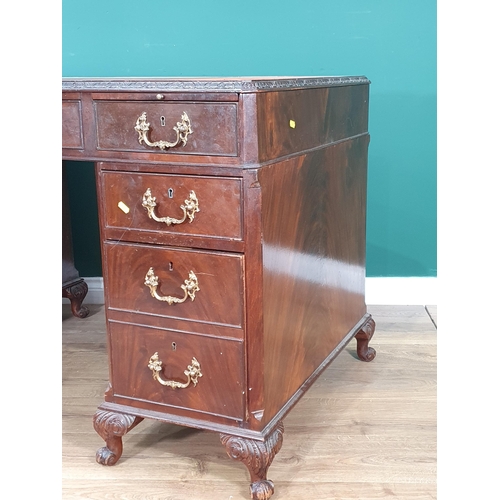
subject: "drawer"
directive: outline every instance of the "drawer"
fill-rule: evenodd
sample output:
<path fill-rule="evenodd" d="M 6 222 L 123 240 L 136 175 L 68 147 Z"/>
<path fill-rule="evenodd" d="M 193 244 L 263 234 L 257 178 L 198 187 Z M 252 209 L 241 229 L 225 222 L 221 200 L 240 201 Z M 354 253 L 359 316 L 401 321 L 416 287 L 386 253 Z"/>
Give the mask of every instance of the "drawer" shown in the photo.
<path fill-rule="evenodd" d="M 77 99 L 72 100 L 63 100 L 62 105 L 62 148 L 73 149 L 84 149 L 83 139 L 82 114 L 81 104 L 81 100 Z"/>
<path fill-rule="evenodd" d="M 244 297 L 243 288 L 243 256 L 236 254 L 189 250 L 149 245 L 131 244 L 106 241 L 103 246 L 104 250 L 107 306 L 116 310 L 225 325 L 241 328 L 243 324 Z M 176 303 L 176 299 L 184 301 Z M 152 285 L 157 280 L 157 286 Z M 145 284 L 147 279 L 149 286 Z"/>
<path fill-rule="evenodd" d="M 211 338 L 134 325 L 110 322 L 109 327 L 111 366 L 111 381 L 114 397 L 131 399 L 134 406 L 146 405 L 146 409 L 151 409 L 148 403 L 159 405 L 154 410 L 174 412 L 176 407 L 242 419 L 244 412 L 244 354 L 242 342 Z M 160 380 L 167 383 L 173 382 L 188 386 L 174 388 L 169 385 L 163 385 Z M 153 366 L 160 368 L 157 380 L 153 376 Z M 191 370 L 187 367 L 193 367 L 192 374 L 188 376 L 183 372 Z"/>
<path fill-rule="evenodd" d="M 106 228 L 116 228 L 128 233 L 125 239 L 143 242 L 165 242 L 162 235 L 183 235 L 242 240 L 241 179 L 154 174 L 139 174 L 130 172 L 103 171 L 100 176 L 101 190 L 103 201 L 104 224 Z M 149 203 L 145 208 L 144 202 Z"/>
<path fill-rule="evenodd" d="M 94 101 L 94 107 L 97 130 L 97 149 L 112 151 L 158 152 L 185 154 L 235 156 L 238 154 L 237 146 L 237 103 L 231 103 L 115 101 L 104 101 Z M 180 137 L 174 128 L 180 125 L 190 126 L 190 133 L 185 133 L 185 145 L 182 141 L 182 129 L 179 127 Z M 162 149 L 159 140 L 173 145 Z M 142 126 L 142 133 L 135 129 Z M 183 120 L 184 113 L 188 118 Z"/>

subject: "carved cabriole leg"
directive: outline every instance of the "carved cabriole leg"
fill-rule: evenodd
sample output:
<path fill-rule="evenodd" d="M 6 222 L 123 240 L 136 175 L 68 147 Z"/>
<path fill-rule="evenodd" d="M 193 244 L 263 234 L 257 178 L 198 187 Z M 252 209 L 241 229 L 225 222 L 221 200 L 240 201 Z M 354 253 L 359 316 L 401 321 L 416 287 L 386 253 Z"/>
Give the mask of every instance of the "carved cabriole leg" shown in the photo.
<path fill-rule="evenodd" d="M 89 313 L 89 309 L 81 304 L 88 292 L 88 284 L 83 280 L 63 288 L 62 292 L 62 296 L 69 299 L 71 303 L 71 307 L 72 313 L 75 317 L 83 318 L 87 317 Z"/>
<path fill-rule="evenodd" d="M 243 462 L 249 470 L 251 479 L 250 491 L 252 500 L 268 500 L 274 492 L 274 486 L 273 482 L 267 479 L 267 472 L 275 456 L 280 450 L 282 445 L 284 429 L 283 422 L 280 421 L 275 429 L 269 436 L 265 442 L 224 434 L 220 435 L 222 444 L 226 447 L 227 454 L 232 458 Z"/>
<path fill-rule="evenodd" d="M 376 356 L 376 352 L 373 348 L 368 346 L 369 343 L 374 333 L 375 329 L 375 324 L 374 320 L 370 317 L 364 324 L 355 337 L 357 341 L 357 353 L 360 360 L 368 362 L 373 360 Z"/>
<path fill-rule="evenodd" d="M 96 461 L 101 464 L 106 465 L 113 465 L 118 461 L 122 454 L 123 449 L 122 438 L 125 434 L 143 420 L 143 418 L 101 410 L 97 410 L 94 416 L 93 422 L 95 431 L 106 441 L 106 446 L 99 449 L 96 453 Z"/>

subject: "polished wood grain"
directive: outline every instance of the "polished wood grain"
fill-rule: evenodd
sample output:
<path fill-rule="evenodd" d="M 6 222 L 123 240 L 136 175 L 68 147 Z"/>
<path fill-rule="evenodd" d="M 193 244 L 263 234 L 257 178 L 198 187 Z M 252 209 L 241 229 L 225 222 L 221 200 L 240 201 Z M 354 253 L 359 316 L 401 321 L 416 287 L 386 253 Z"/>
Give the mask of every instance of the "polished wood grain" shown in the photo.
<path fill-rule="evenodd" d="M 155 91 L 150 88 L 135 89 L 130 89 L 118 91 L 95 91 L 91 89 L 89 93 L 91 97 L 94 101 L 108 101 L 111 99 L 114 101 L 136 101 L 167 102 L 186 101 L 186 92 L 172 91 L 166 91 L 162 88 Z M 233 92 L 223 92 L 197 91 L 193 89 L 185 89 L 189 91 L 189 97 L 188 101 L 193 102 L 238 102 L 240 97 L 239 93 Z M 90 79 L 84 79 L 88 82 Z M 107 79 L 108 83 L 111 80 Z"/>
<path fill-rule="evenodd" d="M 113 239 L 160 244 L 172 244 L 172 235 L 195 236 L 201 247 L 204 242 L 203 236 L 220 240 L 242 240 L 241 178 L 169 175 L 162 174 L 119 172 L 107 170 L 108 164 L 100 163 L 98 174 L 103 199 L 105 236 L 109 239 Z M 156 200 L 155 214 L 158 218 L 167 217 L 182 219 L 184 214 L 180 207 L 185 205 L 191 191 L 195 193 L 199 206 L 199 211 L 195 213 L 192 221 L 186 219 L 183 223 L 168 225 L 150 218 L 147 211 L 143 206 L 143 197 L 147 189 L 151 189 L 151 194 Z M 119 208 L 119 203 L 124 203 L 130 211 L 126 212 Z M 212 246 L 219 244 L 217 240 Z"/>
<path fill-rule="evenodd" d="M 371 343 L 375 324 L 364 302 L 367 158 L 368 82 L 365 77 L 327 78 L 240 80 L 242 93 L 229 92 L 238 81 L 157 81 L 131 92 L 141 82 L 113 81 L 72 82 L 81 91 L 84 149 L 65 148 L 64 156 L 98 161 L 97 172 L 111 383 L 96 413 L 97 431 L 107 444 L 96 457 L 101 464 L 115 464 L 123 451 L 121 440 L 139 417 L 219 432 L 229 454 L 245 463 L 250 470 L 252 499 L 268 499 L 275 491 L 266 471 L 282 445 L 282 421 L 355 336 L 358 360 L 372 361 L 376 355 Z M 151 140 L 173 140 L 162 133 L 185 112 L 190 116 L 193 132 L 185 146 L 176 146 L 162 152 L 138 143 L 135 120 L 147 111 Z M 140 202 L 147 187 L 158 200 L 158 215 L 173 217 L 190 190 L 196 191 L 201 206 L 193 222 L 166 230 L 147 217 Z M 205 378 L 196 387 L 167 391 L 148 372 L 157 353 L 166 360 L 165 377 L 176 382 L 194 357 L 202 363 Z M 196 296 L 172 306 L 160 298 L 183 296 L 180 288 L 192 272 L 197 275 Z M 146 277 L 148 270 L 160 280 L 155 293 Z M 152 90 L 160 85 L 180 92 L 154 95 Z M 218 99 L 196 99 L 204 87 Z M 110 422 L 117 422 L 118 434 L 110 436 Z"/>
<path fill-rule="evenodd" d="M 269 92 L 257 94 L 257 107 L 259 154 L 260 161 L 265 161 L 328 144 L 354 136 L 367 133 L 368 119 L 368 84 L 342 87 L 315 89 L 306 89 L 289 92 Z M 292 127 L 289 120 L 293 120 Z"/>
<path fill-rule="evenodd" d="M 377 323 L 377 332 L 372 341 L 378 356 L 372 363 L 365 364 L 356 360 L 356 339 L 352 340 L 320 377 L 284 420 L 285 430 L 283 446 L 274 459 L 268 475 L 276 485 L 273 499 L 302 500 L 373 500 L 387 498 L 403 500 L 436 500 L 436 415 L 437 385 L 436 330 L 423 306 L 367 306 Z M 166 499 L 240 500 L 249 499 L 249 476 L 244 467 L 228 457 L 217 433 L 200 431 L 147 419 L 123 436 L 124 447 L 121 459 L 112 467 L 102 467 L 95 462 L 95 453 L 104 443 L 92 426 L 92 418 L 107 386 L 108 376 L 104 306 L 90 305 L 91 313 L 84 321 L 73 317 L 69 305 L 62 305 L 62 499 L 67 500 L 85 499 L 162 500 Z"/>
<path fill-rule="evenodd" d="M 90 161 L 102 160 L 170 163 L 177 164 L 181 170 L 188 164 L 204 165 L 210 175 L 217 170 L 272 160 L 282 155 L 287 155 L 367 132 L 368 114 L 368 93 L 369 81 L 362 77 L 340 79 L 329 87 L 327 79 L 318 79 L 317 88 L 301 88 L 311 78 L 298 79 L 272 78 L 261 87 L 255 85 L 256 93 L 235 93 L 226 89 L 224 81 L 210 82 L 207 92 L 202 92 L 193 85 L 203 80 L 193 79 L 182 86 L 183 90 L 175 92 L 162 91 L 163 100 L 157 101 L 157 92 L 152 91 L 156 83 L 160 90 L 162 79 L 156 79 L 144 87 L 124 88 L 123 92 L 96 92 L 91 83 L 81 85 L 78 81 L 71 82 L 82 88 L 81 92 L 63 91 L 63 103 L 71 102 L 77 95 L 80 100 L 83 123 L 84 149 L 63 148 L 63 158 Z M 237 148 L 222 145 L 220 135 L 210 123 L 200 131 L 207 139 L 202 147 L 194 150 L 192 145 L 161 152 L 138 144 L 133 127 L 142 110 L 136 116 L 131 114 L 126 119 L 122 117 L 122 110 L 126 113 L 130 106 L 149 105 L 154 111 L 159 106 L 193 105 L 206 106 L 209 100 L 218 106 L 235 107 L 237 124 L 233 132 L 225 121 L 225 126 L 232 145 L 235 138 Z M 108 134 L 121 133 L 117 128 L 117 120 L 127 128 L 127 137 L 122 137 L 118 144 L 105 144 L 113 150 L 98 148 L 98 136 L 107 141 L 97 127 L 95 108 L 105 103 L 118 105 L 117 112 L 106 113 L 103 117 Z M 155 121 L 150 124 L 158 129 L 158 118 L 163 115 L 155 112 Z M 220 82 L 221 92 L 212 91 Z M 200 121 L 205 124 L 206 116 L 202 114 Z M 295 121 L 295 128 L 290 128 L 290 120 Z M 209 137 L 215 141 L 215 145 L 209 145 Z M 175 116 L 173 126 L 179 119 Z M 245 85 L 244 79 L 237 79 Z M 153 139 L 167 139 L 162 136 Z"/>
<path fill-rule="evenodd" d="M 265 403 L 263 423 L 269 422 L 367 312 L 364 300 L 366 171 L 367 135 L 269 166 L 258 171 L 262 192 L 263 258 L 264 357 Z"/>
<path fill-rule="evenodd" d="M 104 266 L 105 291 L 108 308 L 141 314 L 169 317 L 241 327 L 244 319 L 243 256 L 236 254 L 202 251 L 194 251 L 186 249 L 149 245 L 120 243 L 107 240 L 104 245 Z M 185 302 L 170 305 L 151 296 L 151 290 L 145 283 L 145 278 L 151 266 L 159 281 L 157 293 L 160 297 L 167 296 L 182 298 L 184 293 L 181 287 L 188 278 L 192 270 L 198 279 L 199 289 L 192 301 L 189 297 Z"/>
<path fill-rule="evenodd" d="M 176 154 L 189 154 L 220 155 L 237 156 L 237 104 L 231 103 L 165 102 L 156 100 L 154 102 L 120 101 L 113 100 L 105 101 L 94 101 L 97 130 L 97 150 L 148 152 L 156 150 L 146 144 L 140 144 L 138 140 L 138 132 L 134 129 L 137 120 L 143 112 L 147 112 L 147 122 L 151 125 L 148 135 L 150 142 L 163 141 L 175 142 L 176 134 L 173 128 L 179 122 L 184 112 L 188 115 L 193 133 L 187 136 L 187 144 L 174 147 Z M 112 94 L 109 99 L 113 98 Z"/>
<path fill-rule="evenodd" d="M 83 123 L 82 110 L 81 95 L 77 93 L 66 94 L 66 97 L 62 103 L 62 147 L 66 149 L 84 149 L 83 132 Z"/>
<path fill-rule="evenodd" d="M 245 235 L 245 267 L 246 271 L 245 282 L 246 308 L 246 357 L 253 368 L 247 371 L 247 404 L 250 428 L 261 429 L 264 404 L 264 354 L 263 323 L 263 296 L 262 245 L 262 217 L 261 213 L 262 201 L 262 193 L 257 175 L 257 170 L 246 170 L 244 177 L 245 187 L 244 191 Z"/>
<path fill-rule="evenodd" d="M 244 414 L 244 368 L 241 362 L 243 351 L 242 342 L 218 339 L 160 329 L 147 328 L 135 325 L 118 323 L 113 321 L 109 325 L 109 337 L 112 348 L 110 353 L 111 369 L 111 389 L 106 396 L 106 401 L 175 414 L 178 407 L 194 411 L 225 416 L 243 420 Z M 199 363 L 202 374 L 195 385 L 191 383 L 187 388 L 173 388 L 164 386 L 154 379 L 149 366 L 150 359 L 156 352 L 162 364 L 160 375 L 163 380 L 186 383 L 187 377 L 184 373 L 195 357 Z M 203 419 L 204 414 L 194 416 Z"/>

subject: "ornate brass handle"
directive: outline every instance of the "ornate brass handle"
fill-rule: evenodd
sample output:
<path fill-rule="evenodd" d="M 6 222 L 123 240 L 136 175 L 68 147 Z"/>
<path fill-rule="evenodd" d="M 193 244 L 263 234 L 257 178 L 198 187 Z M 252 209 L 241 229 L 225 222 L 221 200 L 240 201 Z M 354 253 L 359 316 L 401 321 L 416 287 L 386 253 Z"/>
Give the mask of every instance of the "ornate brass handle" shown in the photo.
<path fill-rule="evenodd" d="M 159 282 L 158 277 L 154 273 L 154 269 L 151 267 L 146 275 L 144 284 L 150 288 L 150 292 L 152 297 L 160 301 L 166 301 L 169 305 L 183 303 L 189 296 L 193 302 L 194 301 L 196 292 L 200 290 L 197 278 L 193 271 L 189 271 L 189 278 L 185 280 L 183 285 L 180 286 L 184 293 L 184 297 L 180 298 L 171 296 L 161 296 L 157 294 L 157 289 Z"/>
<path fill-rule="evenodd" d="M 169 226 L 172 224 L 182 224 L 188 217 L 190 224 L 194 219 L 195 213 L 200 211 L 198 200 L 194 191 L 190 191 L 189 198 L 184 201 L 185 205 L 181 205 L 180 207 L 184 214 L 183 219 L 177 219 L 170 217 L 158 217 L 154 212 L 156 205 L 156 197 L 153 197 L 150 188 L 148 188 L 143 196 L 142 206 L 147 210 L 149 218 L 151 218 L 158 222 L 164 222 Z"/>
<path fill-rule="evenodd" d="M 162 368 L 162 362 L 159 358 L 158 352 L 155 352 L 153 356 L 149 359 L 148 368 L 153 372 L 153 378 L 161 384 L 175 389 L 178 388 L 187 388 L 192 382 L 195 387 L 198 382 L 198 378 L 202 376 L 200 365 L 194 356 L 191 363 L 184 372 L 187 377 L 187 382 L 183 383 L 175 381 L 167 380 L 162 379 L 160 375 Z"/>
<path fill-rule="evenodd" d="M 182 147 L 187 143 L 188 135 L 193 133 L 191 127 L 189 116 L 184 112 L 181 116 L 181 121 L 176 124 L 172 130 L 176 131 L 177 137 L 174 142 L 160 141 L 151 142 L 148 137 L 149 127 L 150 125 L 147 121 L 147 117 L 146 112 L 143 112 L 137 120 L 134 128 L 138 132 L 139 136 L 138 140 L 141 145 L 144 141 L 149 147 L 157 147 L 163 150 L 174 147 L 182 143 Z"/>

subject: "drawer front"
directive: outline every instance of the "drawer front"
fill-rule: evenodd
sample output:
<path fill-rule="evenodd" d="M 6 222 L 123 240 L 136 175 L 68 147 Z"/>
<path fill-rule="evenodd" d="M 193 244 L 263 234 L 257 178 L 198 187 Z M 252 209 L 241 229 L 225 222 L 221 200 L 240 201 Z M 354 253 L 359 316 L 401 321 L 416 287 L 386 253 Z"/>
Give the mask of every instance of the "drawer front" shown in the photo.
<path fill-rule="evenodd" d="M 101 150 L 145 152 L 171 152 L 177 154 L 188 154 L 237 156 L 237 103 L 153 102 L 140 102 L 94 101 L 97 130 L 97 148 Z M 163 140 L 174 145 L 177 140 L 177 133 L 174 129 L 178 123 L 183 123 L 182 116 L 186 113 L 192 132 L 185 135 L 186 142 L 161 149 L 159 145 L 155 146 L 147 145 L 148 141 L 153 144 Z M 139 133 L 136 129 L 139 119 L 145 112 L 145 118 L 142 124 L 148 124 L 146 135 L 147 141 L 139 142 Z"/>
<path fill-rule="evenodd" d="M 115 228 L 134 233 L 134 241 L 153 242 L 161 241 L 161 234 L 199 236 L 242 240 L 241 179 L 132 173 L 108 171 L 102 172 L 100 180 L 104 201 L 103 205 L 106 228 Z M 189 205 L 194 201 L 197 209 L 190 209 Z M 190 194 L 194 192 L 194 200 Z"/>
<path fill-rule="evenodd" d="M 110 322 L 109 327 L 111 362 L 111 380 L 114 397 L 129 398 L 141 402 L 160 405 L 154 410 L 174 412 L 176 407 L 194 410 L 241 419 L 244 413 L 244 355 L 242 342 L 230 341 L 126 324 Z M 154 367 L 159 368 L 156 380 L 153 376 Z M 174 383 L 180 384 L 175 388 L 161 383 Z M 192 371 L 189 376 L 183 372 Z"/>
<path fill-rule="evenodd" d="M 104 245 L 107 303 L 108 307 L 119 310 L 131 312 L 233 326 L 239 328 L 243 326 L 243 256 L 235 254 L 176 249 L 151 245 L 129 244 L 107 241 Z M 169 305 L 167 297 L 185 301 Z M 154 290 L 155 277 L 158 284 Z M 152 297 L 153 289 L 156 297 Z M 192 289 L 190 296 L 189 285 Z M 195 283 L 198 289 L 193 288 Z M 145 284 L 147 278 L 149 285 Z"/>
<path fill-rule="evenodd" d="M 82 115 L 81 104 L 81 100 L 64 100 L 62 104 L 62 148 L 75 149 L 83 149 Z"/>

